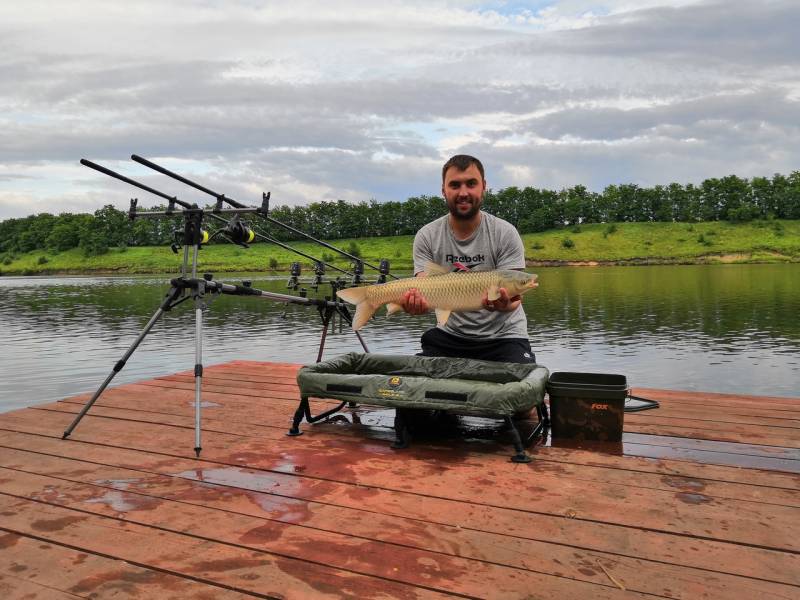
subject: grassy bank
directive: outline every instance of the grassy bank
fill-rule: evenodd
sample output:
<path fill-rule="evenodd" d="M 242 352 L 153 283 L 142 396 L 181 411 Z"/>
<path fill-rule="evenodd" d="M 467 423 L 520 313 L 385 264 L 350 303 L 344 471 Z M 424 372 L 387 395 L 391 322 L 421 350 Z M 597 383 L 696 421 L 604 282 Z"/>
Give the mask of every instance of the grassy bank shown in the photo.
<path fill-rule="evenodd" d="M 723 222 L 695 223 L 627 223 L 583 225 L 523 236 L 528 261 L 532 264 L 584 264 L 588 263 L 639 264 L 727 262 L 800 262 L 800 221 L 771 221 L 739 224 Z M 62 273 L 118 273 L 123 274 L 175 272 L 182 258 L 166 247 L 114 249 L 100 256 L 86 257 L 77 249 L 58 253 L 44 251 L 0 255 L 0 275 L 19 275 Z M 299 260 L 307 270 L 311 261 L 271 244 L 259 243 L 246 249 L 231 245 L 214 245 L 203 248 L 200 254 L 201 270 L 211 272 L 254 271 L 285 273 L 292 261 Z M 388 258 L 394 271 L 411 270 L 412 235 L 388 238 L 371 238 L 332 241 L 338 248 L 349 249 L 354 242 L 365 261 L 375 264 L 382 258 Z M 344 268 L 348 268 L 348 261 L 313 243 L 293 242 L 291 246 Z"/>
<path fill-rule="evenodd" d="M 685 223 L 627 223 L 583 225 L 524 236 L 527 261 L 545 263 L 566 263 L 587 262 L 634 264 L 732 262 L 800 262 L 800 221 L 768 221 L 737 224 L 725 222 Z"/>

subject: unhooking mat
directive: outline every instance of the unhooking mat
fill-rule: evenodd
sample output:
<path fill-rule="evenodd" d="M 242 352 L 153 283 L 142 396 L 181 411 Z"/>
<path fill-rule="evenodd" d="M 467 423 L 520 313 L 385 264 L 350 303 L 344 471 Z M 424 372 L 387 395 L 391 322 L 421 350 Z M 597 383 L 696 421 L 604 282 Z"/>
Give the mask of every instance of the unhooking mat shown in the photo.
<path fill-rule="evenodd" d="M 542 405 L 549 373 L 548 369 L 542 365 L 505 363 L 458 358 L 349 353 L 330 360 L 301 368 L 296 377 L 302 398 L 315 397 L 401 408 L 442 410 L 467 415 L 495 417 L 510 416 Z"/>
<path fill-rule="evenodd" d="M 450 412 L 463 415 L 503 418 L 510 432 L 515 451 L 511 458 L 513 462 L 523 463 L 532 461 L 523 448 L 535 438 L 543 435 L 549 422 L 548 412 L 543 400 L 549 373 L 545 367 L 534 364 L 504 363 L 469 359 L 350 353 L 325 362 L 301 368 L 297 376 L 301 397 L 288 436 L 302 435 L 299 425 L 304 417 L 310 424 L 319 421 L 341 410 L 349 402 L 395 407 L 395 441 L 391 448 L 400 449 L 408 447 L 411 437 L 407 415 L 412 409 L 425 409 Z M 529 411 L 536 406 L 539 423 L 524 442 L 512 418 L 513 414 Z M 340 405 L 315 416 L 311 414 L 309 398 L 313 397 L 339 399 Z"/>

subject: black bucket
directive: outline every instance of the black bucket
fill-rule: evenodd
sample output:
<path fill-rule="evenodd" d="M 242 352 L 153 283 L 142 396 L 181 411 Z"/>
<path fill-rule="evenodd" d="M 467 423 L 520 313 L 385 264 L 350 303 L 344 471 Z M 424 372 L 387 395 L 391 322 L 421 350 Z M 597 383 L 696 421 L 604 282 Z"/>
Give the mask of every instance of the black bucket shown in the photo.
<path fill-rule="evenodd" d="M 629 392 L 625 375 L 593 373 L 555 372 L 550 375 L 547 386 L 550 402 L 552 437 L 566 439 L 608 441 L 612 442 L 621 441 L 624 421 L 625 400 Z"/>

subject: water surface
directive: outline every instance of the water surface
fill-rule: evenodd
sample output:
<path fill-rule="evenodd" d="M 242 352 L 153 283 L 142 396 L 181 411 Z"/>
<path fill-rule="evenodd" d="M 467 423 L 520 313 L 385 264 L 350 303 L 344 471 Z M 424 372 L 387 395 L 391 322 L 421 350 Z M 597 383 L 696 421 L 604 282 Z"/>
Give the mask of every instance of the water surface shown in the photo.
<path fill-rule="evenodd" d="M 623 267 L 575 267 L 528 269 L 539 273 L 540 288 L 524 297 L 531 341 L 539 362 L 552 370 L 622 373 L 633 386 L 800 397 L 800 264 Z M 168 287 L 168 275 L 147 277 L 54 277 L 0 278 L 0 330 L 4 336 L 0 365 L 0 411 L 45 402 L 96 389 L 156 311 Z M 203 364 L 210 365 L 236 359 L 309 363 L 316 359 L 321 329 L 320 316 L 313 307 L 289 306 L 258 298 L 221 296 L 204 312 Z M 114 381 L 115 385 L 193 368 L 195 348 L 194 312 L 191 300 L 165 314 Z M 416 353 L 420 334 L 434 322 L 433 317 L 385 316 L 382 312 L 361 331 L 371 351 L 389 353 Z M 346 329 L 327 337 L 325 358 L 362 349 L 353 333 Z M 251 276 L 254 287 L 286 293 L 285 281 Z M 238 279 L 226 275 L 217 279 L 238 284 Z"/>

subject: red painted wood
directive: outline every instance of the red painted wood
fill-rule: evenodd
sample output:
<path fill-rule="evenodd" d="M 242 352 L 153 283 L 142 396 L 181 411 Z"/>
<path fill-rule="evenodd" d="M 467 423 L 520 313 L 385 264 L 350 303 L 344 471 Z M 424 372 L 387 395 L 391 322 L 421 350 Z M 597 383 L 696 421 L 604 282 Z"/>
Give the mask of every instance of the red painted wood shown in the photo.
<path fill-rule="evenodd" d="M 89 519 L 47 534 L 46 543 L 75 546 L 105 562 L 110 545 L 93 539 L 92 531 L 113 531 L 112 538 L 152 540 L 124 550 L 138 570 L 160 572 L 184 582 L 197 575 L 185 541 L 201 539 L 202 552 L 220 553 L 235 569 L 222 575 L 205 570 L 196 585 L 222 586 L 247 593 L 265 593 L 247 580 L 264 568 L 297 597 L 322 597 L 322 582 L 345 582 L 330 594 L 344 596 L 354 580 L 366 594 L 387 593 L 374 582 L 388 585 L 388 597 L 454 593 L 470 597 L 606 597 L 638 593 L 677 598 L 793 597 L 800 588 L 799 476 L 795 473 L 800 405 L 792 399 L 638 390 L 661 401 L 663 410 L 626 415 L 626 440 L 619 455 L 565 446 L 535 448 L 531 465 L 511 465 L 508 444 L 447 439 L 420 440 L 403 453 L 389 450 L 391 412 L 359 407 L 362 417 L 381 426 L 342 424 L 302 425 L 307 435 L 292 439 L 283 435 L 297 403 L 296 365 L 239 361 L 207 368 L 204 379 L 204 449 L 201 461 L 192 454 L 194 378 L 187 372 L 108 390 L 67 442 L 58 439 L 88 396 L 0 416 L 0 529 L 9 525 L 27 540 L 39 535 L 32 526 L 42 506 L 57 520 L 77 515 Z M 312 571 L 283 569 L 277 560 L 313 565 Z M 0 592 L 9 577 L 0 564 Z M 742 468 L 711 464 L 723 460 Z"/>
<path fill-rule="evenodd" d="M 0 596 L 5 600 L 23 599 L 32 600 L 36 599 L 49 600 L 65 598 L 119 598 L 147 600 L 165 600 L 179 598 L 189 600 L 244 600 L 252 596 L 202 583 L 183 577 L 137 566 L 121 561 L 61 546 L 34 538 L 0 531 Z"/>

